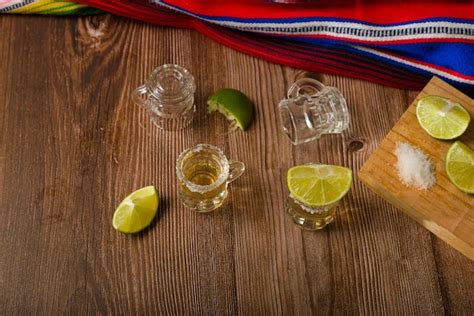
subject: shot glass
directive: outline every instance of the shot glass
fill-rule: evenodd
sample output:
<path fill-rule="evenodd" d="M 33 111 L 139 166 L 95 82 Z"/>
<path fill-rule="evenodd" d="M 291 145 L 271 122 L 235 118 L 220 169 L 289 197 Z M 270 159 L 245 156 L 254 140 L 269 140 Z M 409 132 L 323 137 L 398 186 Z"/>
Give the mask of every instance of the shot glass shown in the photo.
<path fill-rule="evenodd" d="M 338 89 L 326 86 L 319 81 L 309 78 L 304 78 L 296 81 L 289 89 L 287 94 L 287 98 L 282 100 L 278 106 L 281 122 L 281 126 L 283 131 L 290 139 L 293 144 L 296 145 L 319 139 L 323 134 L 334 134 L 341 133 L 349 126 L 350 117 L 345 99 Z"/>
<path fill-rule="evenodd" d="M 306 205 L 298 200 L 290 194 L 287 198 L 285 208 L 288 213 L 292 218 L 295 224 L 301 228 L 307 230 L 311 230 L 311 231 L 323 229 L 326 226 L 333 221 L 335 212 L 339 203 L 339 201 L 329 205 L 320 207 L 313 207 Z"/>
<path fill-rule="evenodd" d="M 245 165 L 241 161 L 228 160 L 221 150 L 214 146 L 206 144 L 200 144 L 192 148 L 188 149 L 181 153 L 177 161 L 176 170 L 179 183 L 179 198 L 185 206 L 203 213 L 213 211 L 223 204 L 228 194 L 228 184 L 241 176 L 245 169 Z"/>
<path fill-rule="evenodd" d="M 171 131 L 176 131 L 185 128 L 192 120 L 195 112 L 194 95 L 196 88 L 194 79 L 188 70 L 178 65 L 172 64 L 166 64 L 156 68 L 150 75 L 146 83 L 135 89 L 132 93 L 132 99 L 134 103 L 143 107 L 146 109 L 153 123 L 158 127 L 164 130 Z"/>

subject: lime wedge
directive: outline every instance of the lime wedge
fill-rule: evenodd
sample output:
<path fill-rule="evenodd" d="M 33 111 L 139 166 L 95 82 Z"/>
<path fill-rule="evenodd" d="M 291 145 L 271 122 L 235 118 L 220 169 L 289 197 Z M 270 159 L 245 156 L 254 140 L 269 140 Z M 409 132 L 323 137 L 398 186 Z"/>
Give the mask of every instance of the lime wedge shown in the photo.
<path fill-rule="evenodd" d="M 447 153 L 445 166 L 447 174 L 451 182 L 458 188 L 462 191 L 470 194 L 474 194 L 474 151 L 466 145 L 459 141 L 457 141 L 451 145 Z"/>
<path fill-rule="evenodd" d="M 248 128 L 254 117 L 254 109 L 253 104 L 249 98 L 244 94 L 237 90 L 229 88 L 225 88 L 220 90 L 219 90 L 209 97 L 207 102 L 208 106 L 208 111 L 209 113 L 217 111 L 223 114 L 229 120 L 235 123 L 240 129 L 244 130 Z"/>
<path fill-rule="evenodd" d="M 339 166 L 318 164 L 307 164 L 305 165 L 295 166 L 288 170 L 287 177 L 287 182 L 290 193 L 299 201 L 309 206 L 325 206 L 336 202 L 342 198 L 351 188 L 352 178 L 352 171 L 347 168 Z"/>
<path fill-rule="evenodd" d="M 117 231 L 128 234 L 139 232 L 148 226 L 155 217 L 159 203 L 159 199 L 158 194 L 154 186 L 149 186 L 140 189 L 132 193 L 122 201 L 115 211 L 113 218 L 112 225 Z"/>
<path fill-rule="evenodd" d="M 470 119 L 470 115 L 460 104 L 453 102 L 448 99 L 437 96 L 427 96 L 420 99 L 417 104 L 416 113 L 418 121 L 423 129 L 431 136 L 438 139 L 453 139 L 463 134 L 469 125 Z"/>

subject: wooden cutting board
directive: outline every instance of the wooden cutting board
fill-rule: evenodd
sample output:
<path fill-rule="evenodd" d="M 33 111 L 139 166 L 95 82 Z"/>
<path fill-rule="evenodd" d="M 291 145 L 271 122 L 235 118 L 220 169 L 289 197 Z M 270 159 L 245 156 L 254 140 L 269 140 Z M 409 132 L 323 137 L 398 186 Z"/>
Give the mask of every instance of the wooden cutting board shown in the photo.
<path fill-rule="evenodd" d="M 445 156 L 449 147 L 454 141 L 443 141 L 437 140 L 428 135 L 420 126 L 416 117 L 416 104 L 419 99 L 427 95 L 436 95 L 448 98 L 463 105 L 470 113 L 472 120 L 468 130 L 458 139 L 474 149 L 474 101 L 451 86 L 435 76 L 420 93 L 400 119 L 365 163 L 359 173 L 359 179 L 363 182 L 373 191 L 385 199 L 443 240 L 474 261 L 474 195 L 469 195 L 460 191 L 449 180 L 444 168 Z M 437 182 L 436 186 L 424 191 L 409 188 L 400 183 L 395 165 L 397 161 L 394 151 L 397 142 L 404 142 L 409 143 L 423 150 L 431 159 L 435 165 Z"/>

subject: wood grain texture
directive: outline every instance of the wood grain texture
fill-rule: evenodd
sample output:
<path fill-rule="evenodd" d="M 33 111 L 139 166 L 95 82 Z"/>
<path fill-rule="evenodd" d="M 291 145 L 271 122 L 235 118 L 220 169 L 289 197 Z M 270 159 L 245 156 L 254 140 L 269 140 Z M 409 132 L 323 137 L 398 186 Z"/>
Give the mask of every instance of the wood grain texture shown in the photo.
<path fill-rule="evenodd" d="M 371 192 L 356 179 L 351 193 L 345 198 L 334 222 L 326 230 L 316 233 L 300 231 L 282 209 L 287 193 L 284 176 L 290 166 L 311 161 L 340 164 L 353 168 L 355 174 L 402 114 L 417 93 L 394 89 L 352 79 L 308 73 L 258 60 L 223 47 L 192 31 L 158 27 L 107 15 L 76 18 L 30 17 L 0 15 L 0 314 L 179 314 L 252 315 L 271 314 L 300 315 L 323 314 L 470 314 L 474 309 L 474 263 L 463 256 Z M 337 86 L 347 98 L 353 120 L 349 129 L 343 135 L 323 137 L 320 141 L 293 147 L 279 129 L 275 107 L 293 81 L 301 76 L 313 76 L 329 85 Z M 198 214 L 183 207 L 177 199 L 174 163 L 180 151 L 198 143 L 211 143 L 221 147 L 228 157 L 246 162 L 247 172 L 231 185 L 229 202 L 222 210 L 208 215 Z M 178 63 L 193 72 L 197 83 L 197 115 L 190 128 L 180 133 L 163 132 L 154 127 L 144 111 L 130 102 L 130 92 L 144 81 L 153 68 L 164 63 Z M 155 184 L 161 195 L 159 213 L 151 227 L 134 236 L 125 236 L 113 230 L 111 220 L 116 205 L 131 191 L 149 184 Z M 205 100 L 210 93 L 222 87 L 239 88 L 256 102 L 257 119 L 247 132 L 225 133 L 227 124 L 221 117 L 205 115 Z"/>
<path fill-rule="evenodd" d="M 444 169 L 446 153 L 453 142 L 436 140 L 425 133 L 417 121 L 416 112 L 416 105 L 419 99 L 428 95 L 436 95 L 448 98 L 453 101 L 462 104 L 474 117 L 474 101 L 438 78 L 434 77 L 420 93 L 397 123 L 388 134 L 377 149 L 365 163 L 359 174 L 360 179 L 370 187 L 375 192 L 412 217 L 422 225 L 474 261 L 474 196 L 459 191 L 450 181 Z M 429 156 L 436 168 L 436 185 L 428 190 L 422 191 L 408 188 L 399 181 L 397 171 L 395 167 L 397 158 L 394 153 L 397 144 L 401 142 L 407 142 L 421 149 Z M 473 148 L 474 144 L 474 126 L 470 126 L 459 140 Z"/>

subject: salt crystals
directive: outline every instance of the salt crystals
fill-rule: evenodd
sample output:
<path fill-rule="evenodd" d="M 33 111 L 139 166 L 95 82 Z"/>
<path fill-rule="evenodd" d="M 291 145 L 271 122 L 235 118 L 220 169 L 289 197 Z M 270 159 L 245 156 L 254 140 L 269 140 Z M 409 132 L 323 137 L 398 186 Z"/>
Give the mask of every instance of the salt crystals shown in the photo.
<path fill-rule="evenodd" d="M 405 185 L 419 189 L 427 189 L 436 184 L 435 171 L 435 167 L 429 158 L 419 149 L 407 143 L 399 142 L 396 147 L 395 152 L 398 159 L 397 166 L 399 177 L 400 179 Z"/>

